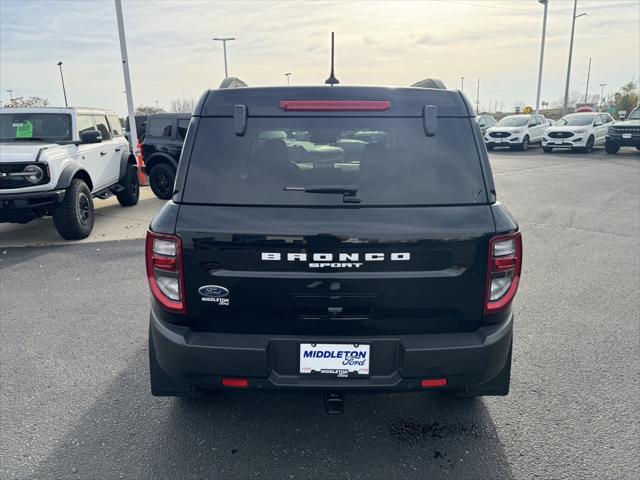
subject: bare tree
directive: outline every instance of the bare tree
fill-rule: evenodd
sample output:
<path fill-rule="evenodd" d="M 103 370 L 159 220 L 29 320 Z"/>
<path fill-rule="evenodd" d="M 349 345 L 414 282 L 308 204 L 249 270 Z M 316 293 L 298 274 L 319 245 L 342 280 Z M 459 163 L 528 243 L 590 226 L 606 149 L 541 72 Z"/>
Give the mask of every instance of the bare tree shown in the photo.
<path fill-rule="evenodd" d="M 176 113 L 192 113 L 194 109 L 195 105 L 195 99 L 191 98 L 182 97 L 180 98 L 176 98 L 171 100 L 169 104 L 169 111 Z"/>
<path fill-rule="evenodd" d="M 165 111 L 164 109 L 152 106 L 146 106 L 140 105 L 135 108 L 135 115 L 148 115 L 160 113 L 164 113 Z"/>
<path fill-rule="evenodd" d="M 49 106 L 49 100 L 45 98 L 36 96 L 32 96 L 30 97 L 17 97 L 7 102 L 5 102 L 4 107 L 7 108 L 20 108 L 41 107 L 45 107 Z"/>

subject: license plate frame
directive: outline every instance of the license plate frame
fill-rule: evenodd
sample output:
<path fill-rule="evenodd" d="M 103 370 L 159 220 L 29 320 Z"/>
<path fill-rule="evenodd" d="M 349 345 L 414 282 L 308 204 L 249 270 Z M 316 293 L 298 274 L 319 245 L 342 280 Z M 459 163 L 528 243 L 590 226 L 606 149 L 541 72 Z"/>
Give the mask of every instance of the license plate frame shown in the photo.
<path fill-rule="evenodd" d="M 298 350 L 298 373 L 302 376 L 314 376 L 340 378 L 366 378 L 370 376 L 371 354 L 371 343 L 328 343 L 300 342 Z M 316 355 L 305 355 L 315 351 Z M 344 366 L 345 360 L 350 362 Z M 316 356 L 321 353 L 321 356 Z"/>
<path fill-rule="evenodd" d="M 622 136 L 623 139 L 630 139 L 632 138 L 632 134 L 630 133 L 623 133 Z"/>

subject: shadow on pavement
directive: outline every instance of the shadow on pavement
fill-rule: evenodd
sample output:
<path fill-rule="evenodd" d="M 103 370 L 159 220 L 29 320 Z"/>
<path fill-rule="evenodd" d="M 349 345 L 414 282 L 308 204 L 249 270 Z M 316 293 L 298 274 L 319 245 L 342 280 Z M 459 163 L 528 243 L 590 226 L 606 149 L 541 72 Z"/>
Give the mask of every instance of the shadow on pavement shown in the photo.
<path fill-rule="evenodd" d="M 355 394 L 345 397 L 345 414 L 331 417 L 325 413 L 321 395 L 317 393 L 272 393 L 241 391 L 215 393 L 209 397 L 193 400 L 151 397 L 147 383 L 147 352 L 140 348 L 125 370 L 98 398 L 91 408 L 79 417 L 79 423 L 64 435 L 47 459 L 39 465 L 32 478 L 130 478 L 143 479 L 180 478 L 184 479 L 239 478 L 478 478 L 508 479 L 513 477 L 492 420 L 482 400 L 458 403 L 441 401 L 425 394 Z"/>

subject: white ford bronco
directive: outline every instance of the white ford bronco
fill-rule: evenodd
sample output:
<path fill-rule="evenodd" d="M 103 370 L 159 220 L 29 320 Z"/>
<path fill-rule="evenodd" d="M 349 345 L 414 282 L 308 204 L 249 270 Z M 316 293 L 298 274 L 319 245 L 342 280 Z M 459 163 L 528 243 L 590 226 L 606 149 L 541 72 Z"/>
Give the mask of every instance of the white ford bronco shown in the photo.
<path fill-rule="evenodd" d="M 121 206 L 131 206 L 137 204 L 139 195 L 139 181 L 135 158 L 131 153 L 117 114 L 100 109 L 88 108 L 0 108 L 0 222 L 26 223 L 36 218 L 51 215 L 58 233 L 65 239 L 85 239 L 92 231 L 94 220 L 93 198 L 105 199 L 115 194 Z"/>

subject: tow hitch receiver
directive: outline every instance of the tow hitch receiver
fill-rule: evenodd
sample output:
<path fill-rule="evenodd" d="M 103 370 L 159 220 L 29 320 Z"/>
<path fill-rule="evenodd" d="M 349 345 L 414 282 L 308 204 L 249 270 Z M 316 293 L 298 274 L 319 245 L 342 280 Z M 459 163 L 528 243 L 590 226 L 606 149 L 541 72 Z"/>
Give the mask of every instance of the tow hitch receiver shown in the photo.
<path fill-rule="evenodd" d="M 332 415 L 338 415 L 343 413 L 344 405 L 343 394 L 334 392 L 329 392 L 325 394 L 325 403 L 326 413 Z"/>

